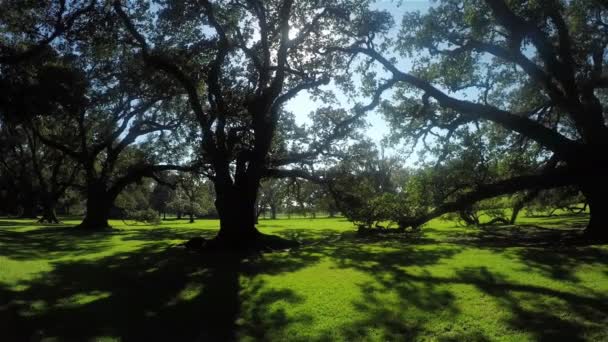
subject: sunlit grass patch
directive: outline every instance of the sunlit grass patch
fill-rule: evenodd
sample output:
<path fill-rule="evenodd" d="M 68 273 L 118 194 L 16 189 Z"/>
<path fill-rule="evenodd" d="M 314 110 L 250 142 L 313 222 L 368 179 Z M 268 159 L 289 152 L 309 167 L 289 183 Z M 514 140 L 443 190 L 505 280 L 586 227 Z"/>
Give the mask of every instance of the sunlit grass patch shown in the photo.
<path fill-rule="evenodd" d="M 113 220 L 114 232 L 88 234 L 74 233 L 69 226 L 40 226 L 20 220 L 0 226 L 0 320 L 10 323 L 9 337 L 28 339 L 35 333 L 60 340 L 84 340 L 101 338 L 194 340 L 198 339 L 295 341 L 328 340 L 357 341 L 424 340 L 513 341 L 556 340 L 560 339 L 597 341 L 608 339 L 608 273 L 605 268 L 608 252 L 606 246 L 567 246 L 535 245 L 508 237 L 511 232 L 536 234 L 536 228 L 527 228 L 526 224 L 544 225 L 544 218 L 524 218 L 524 225 L 516 227 L 463 227 L 441 220 L 432 221 L 423 230 L 423 236 L 360 237 L 355 232 L 355 227 L 343 218 L 260 220 L 260 229 L 264 232 L 294 238 L 304 242 L 300 248 L 243 259 L 227 254 L 204 256 L 187 251 L 176 244 L 198 235 L 213 237 L 219 224 L 217 220 L 200 220 L 193 224 L 178 220 L 166 221 L 157 226 L 133 225 Z M 560 229 L 571 228 L 582 217 L 576 216 L 546 218 L 548 228 L 561 219 Z M 499 245 L 491 242 L 497 236 L 502 239 Z"/>

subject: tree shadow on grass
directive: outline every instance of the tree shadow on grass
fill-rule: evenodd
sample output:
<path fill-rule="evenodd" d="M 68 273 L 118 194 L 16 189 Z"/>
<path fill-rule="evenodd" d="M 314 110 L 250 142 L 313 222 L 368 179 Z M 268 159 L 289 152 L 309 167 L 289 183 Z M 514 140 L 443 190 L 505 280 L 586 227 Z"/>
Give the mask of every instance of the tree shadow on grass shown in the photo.
<path fill-rule="evenodd" d="M 608 321 L 608 298 L 605 294 L 591 293 L 587 296 L 578 295 L 563 291 L 524 284 L 517 284 L 509 282 L 498 274 L 490 272 L 486 267 L 467 268 L 459 272 L 459 281 L 472 284 L 487 294 L 492 296 L 500 302 L 502 306 L 508 308 L 512 315 L 508 322 L 513 328 L 531 332 L 537 341 L 555 341 L 559 340 L 576 341 L 594 340 L 591 336 L 598 333 L 604 338 L 608 338 L 606 329 Z"/>
<path fill-rule="evenodd" d="M 571 245 L 589 245 L 589 242 L 581 239 L 582 229 L 578 228 L 568 228 L 560 229 L 548 228 L 536 225 L 493 225 L 467 228 L 464 232 L 460 230 L 452 232 L 440 232 L 444 237 L 445 242 L 468 246 L 473 246 L 483 248 L 533 247 L 545 247 Z"/>
<path fill-rule="evenodd" d="M 539 273 L 547 277 L 560 281 L 569 281 L 575 283 L 581 282 L 576 272 L 578 267 L 585 265 L 602 267 L 608 264 L 608 249 L 590 246 L 585 247 L 569 246 L 565 247 L 547 248 L 529 248 L 517 250 L 515 254 L 520 262 L 526 266 L 526 271 Z"/>
<path fill-rule="evenodd" d="M 38 223 L 37 220 L 29 219 L 24 219 L 21 221 L 13 221 L 0 218 L 0 227 L 19 227 L 40 226 L 50 226 L 48 227 L 59 226 L 56 224 L 50 224 Z"/>
<path fill-rule="evenodd" d="M 42 226 L 41 228 L 23 231 L 4 229 L 0 229 L 0 256 L 6 256 L 17 260 L 40 259 L 50 259 L 64 255 L 68 253 L 73 256 L 81 256 L 101 251 L 110 247 L 109 238 L 118 232 L 90 232 L 76 229 L 72 226 Z"/>
<path fill-rule="evenodd" d="M 530 333 L 537 340 L 561 339 L 582 340 L 605 329 L 608 315 L 608 299 L 605 295 L 591 292 L 586 296 L 544 287 L 511 282 L 500 274 L 483 267 L 459 269 L 454 276 L 441 277 L 426 271 L 425 267 L 445 262 L 470 246 L 445 243 L 435 247 L 435 241 L 394 238 L 360 237 L 351 232 L 312 230 L 275 231 L 285 237 L 296 236 L 305 243 L 300 249 L 257 257 L 246 257 L 230 254 L 200 255 L 181 248 L 167 248 L 164 240 L 187 239 L 193 235 L 214 234 L 212 230 L 162 228 L 117 231 L 122 240 L 145 242 L 143 248 L 92 260 L 56 261 L 53 270 L 36 279 L 20 282 L 21 290 L 0 286 L 0 321 L 7 341 L 36 340 L 55 337 L 61 340 L 89 340 L 100 336 L 117 337 L 125 341 L 157 340 L 198 341 L 230 341 L 245 337 L 255 340 L 270 340 L 273 334 L 294 324 L 312 324 L 314 316 L 273 309 L 271 304 L 282 301 L 294 306 L 305 303 L 306 298 L 291 290 L 268 287 L 260 275 L 274 275 L 297 271 L 325 259 L 331 259 L 337 269 L 353 269 L 370 276 L 374 280 L 357 283 L 361 294 L 351 302 L 360 316 L 321 335 L 319 340 L 362 340 L 374 338 L 381 340 L 411 340 L 428 333 L 424 320 L 434 316 L 442 317 L 442 330 L 434 335 L 440 341 L 489 341 L 482 331 L 466 331 L 452 323 L 460 312 L 457 295 L 450 285 L 471 285 L 496 301 L 511 314 L 505 325 Z M 581 262 L 596 262 L 606 254 L 594 254 L 583 247 L 580 251 L 562 255 L 563 259 L 536 259 L 532 256 L 518 255 L 536 261 L 535 270 L 551 274 L 550 264 L 562 262 L 566 268 Z M 103 250 L 103 237 L 92 235 L 90 245 L 85 244 L 32 246 L 30 252 L 53 253 L 53 248 L 77 254 L 90 252 L 89 248 Z M 35 239 L 57 241 L 67 238 L 59 228 Z M 2 254 L 19 253 L 17 246 Z"/>
<path fill-rule="evenodd" d="M 12 323 L 3 329 L 4 336 L 9 336 L 8 341 L 39 340 L 43 338 L 56 338 L 60 340 L 89 340 L 103 336 L 120 338 L 125 341 L 160 340 L 193 341 L 236 341 L 237 322 L 241 301 L 240 275 L 244 273 L 256 273 L 241 256 L 228 253 L 204 255 L 189 252 L 181 248 L 164 248 L 158 245 L 151 245 L 134 252 L 122 253 L 92 261 L 56 262 L 53 270 L 37 279 L 20 283 L 26 290 L 19 291 L 7 288 L 0 289 L 0 295 L 8 304 L 0 307 L 0 320 Z M 265 289 L 251 310 L 258 321 L 277 328 L 290 322 L 284 315 L 265 313 L 267 303 L 278 300 L 297 301 L 297 296 L 289 291 Z M 277 265 L 273 272 L 280 272 L 281 265 Z M 264 287 L 259 281 L 255 287 Z M 297 266 L 290 264 L 290 270 Z"/>
<path fill-rule="evenodd" d="M 65 256 L 75 257 L 88 255 L 106 250 L 120 242 L 111 240 L 115 238 L 121 241 L 129 241 L 147 243 L 160 243 L 172 240 L 187 240 L 192 237 L 199 236 L 210 238 L 216 234 L 216 230 L 208 229 L 200 229 L 153 227 L 139 227 L 135 229 L 115 229 L 100 231 L 89 231 L 65 225 L 39 226 L 39 228 L 22 231 L 11 229 L 0 229 L 0 256 L 6 256 L 16 260 L 52 259 Z"/>
<path fill-rule="evenodd" d="M 168 248 L 162 239 L 186 238 L 191 234 L 201 234 L 200 230 L 192 231 L 162 229 L 141 229 L 117 233 L 122 239 L 148 242 L 140 249 L 91 260 L 76 259 L 51 262 L 53 269 L 37 278 L 16 284 L 18 288 L 0 287 L 0 322 L 10 322 L 2 331 L 7 341 L 36 340 L 55 338 L 62 340 L 88 340 L 103 336 L 120 338 L 126 341 L 154 340 L 231 341 L 243 336 L 256 340 L 267 340 L 271 332 L 280 330 L 295 322 L 309 324 L 314 319 L 306 314 L 295 315 L 284 311 L 271 309 L 271 304 L 280 301 L 295 305 L 306 300 L 291 289 L 270 289 L 258 275 L 276 275 L 312 266 L 329 253 L 339 253 L 344 258 L 355 258 L 358 246 L 349 234 L 338 243 L 325 243 L 281 253 L 246 257 L 228 253 L 200 255 L 177 247 Z M 39 253 L 52 253 L 53 247 L 64 253 L 71 249 L 73 255 L 90 252 L 92 247 L 88 243 L 57 245 L 57 241 L 67 238 L 68 231 L 57 229 L 51 232 L 41 229 L 39 240 L 49 239 L 48 245 L 32 244 L 30 251 L 19 251 L 17 246 L 5 253 L 18 253 L 15 257 L 24 258 L 35 250 Z M 439 253 L 421 254 L 416 258 L 407 259 L 408 250 L 403 250 L 384 257 L 420 264 L 431 264 L 444 255 Z M 426 302 L 447 300 L 436 295 L 424 298 L 420 295 L 410 296 L 412 305 L 435 306 Z M 380 319 L 384 312 L 376 312 L 376 320 L 396 328 L 399 322 Z M 103 240 L 104 235 L 86 235 L 78 238 Z M 95 248 L 103 249 L 104 245 L 100 241 Z M 52 240 L 46 233 L 56 235 Z M 349 335 L 346 326 L 343 335 Z M 248 280 L 243 285 L 243 277 Z"/>
<path fill-rule="evenodd" d="M 492 339 L 480 331 L 451 324 L 460 311 L 453 285 L 473 286 L 490 298 L 509 314 L 502 317 L 504 325 L 514 332 L 524 332 L 536 340 L 543 341 L 565 340 L 572 341 L 588 341 L 608 338 L 608 297 L 596 289 L 586 288 L 572 293 L 555 286 L 548 287 L 510 281 L 498 271 L 483 267 L 467 267 L 455 270 L 455 276 L 437 276 L 426 271 L 424 267 L 443 263 L 467 248 L 488 249 L 515 259 L 526 267 L 523 271 L 533 272 L 558 281 L 568 281 L 571 288 L 582 281 L 576 275 L 580 266 L 602 267 L 608 260 L 608 249 L 592 246 L 565 246 L 541 239 L 551 237 L 552 230 L 541 227 L 522 227 L 520 236 L 504 231 L 498 236 L 490 230 L 496 227 L 483 227 L 471 240 L 457 240 L 460 244 L 446 243 L 453 240 L 412 239 L 376 237 L 362 238 L 352 233 L 334 233 L 322 240 L 320 232 L 298 232 L 299 236 L 310 243 L 304 245 L 303 250 L 334 261 L 338 268 L 357 270 L 373 277 L 374 281 L 359 284 L 361 295 L 352 304 L 364 318 L 358 318 L 334 331 L 325 333 L 323 340 L 336 340 L 336 334 L 347 340 L 375 339 L 384 340 L 413 340 L 424 334 L 430 334 L 442 341 L 487 341 Z M 446 323 L 441 331 L 425 331 L 425 322 L 416 320 L 416 311 L 425 312 L 419 317 L 444 317 Z M 389 292 L 397 294 L 396 298 L 386 300 Z M 504 247 L 516 247 L 507 252 Z"/>
<path fill-rule="evenodd" d="M 144 228 L 128 230 L 124 230 L 122 240 L 125 241 L 132 241 L 155 242 L 171 240 L 188 240 L 191 238 L 200 236 L 209 239 L 213 237 L 217 234 L 217 230 L 211 229 L 184 228 L 180 227 L 178 228 L 162 227 L 144 227 Z"/>
<path fill-rule="evenodd" d="M 600 266 L 608 263 L 608 249 L 591 245 L 589 241 L 580 239 L 584 227 L 588 220 L 588 214 L 571 214 L 560 216 L 542 217 L 536 225 L 528 224 L 497 226 L 485 226 L 468 228 L 463 234 L 462 230 L 452 233 L 448 231 L 443 233 L 446 237 L 444 241 L 464 246 L 470 246 L 478 248 L 488 248 L 499 253 L 503 252 L 505 248 L 516 247 L 511 255 L 524 265 L 529 272 L 538 272 L 547 277 L 560 281 L 580 282 L 575 273 L 578 267 L 583 265 Z"/>
<path fill-rule="evenodd" d="M 436 276 L 426 271 L 408 271 L 404 266 L 421 266 L 434 264 L 454 254 L 458 249 L 444 251 L 422 250 L 423 258 L 419 260 L 416 255 L 420 250 L 412 250 L 410 254 L 399 255 L 393 252 L 377 253 L 365 250 L 334 249 L 330 257 L 340 261 L 339 267 L 353 268 L 374 276 L 376 282 L 361 284 L 363 296 L 354 302 L 358 310 L 365 313 L 367 317 L 343 328 L 349 338 L 363 335 L 367 326 L 379 327 L 383 335 L 381 340 L 412 340 L 423 331 L 424 322 L 408 321 L 412 314 L 412 310 L 422 310 L 427 315 L 445 317 L 445 330 L 430 332 L 441 340 L 462 340 L 485 341 L 490 339 L 481 332 L 448 324 L 460 313 L 452 285 L 466 285 L 473 286 L 496 301 L 500 307 L 510 312 L 504 324 L 516 331 L 524 331 L 539 341 L 588 341 L 608 338 L 608 296 L 590 288 L 583 295 L 557 289 L 509 281 L 499 273 L 490 271 L 487 267 L 466 267 L 456 271 L 456 275 L 451 277 Z M 390 306 L 377 295 L 387 291 L 395 291 L 398 295 L 397 301 Z M 571 265 L 578 261 L 589 260 L 598 263 L 605 254 L 598 256 L 592 253 L 581 259 L 571 260 Z"/>

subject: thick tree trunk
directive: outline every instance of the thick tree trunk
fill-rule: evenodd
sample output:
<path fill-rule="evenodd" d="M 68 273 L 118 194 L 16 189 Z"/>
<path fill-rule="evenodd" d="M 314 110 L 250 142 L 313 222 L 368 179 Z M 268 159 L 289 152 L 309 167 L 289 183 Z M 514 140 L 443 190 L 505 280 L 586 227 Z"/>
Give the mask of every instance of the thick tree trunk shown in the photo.
<path fill-rule="evenodd" d="M 195 222 L 194 220 L 194 216 L 192 212 L 190 212 L 189 215 L 189 223 L 193 223 Z"/>
<path fill-rule="evenodd" d="M 82 222 L 79 227 L 93 230 L 109 228 L 110 226 L 108 222 L 111 208 L 113 203 L 113 200 L 109 194 L 99 187 L 89 187 L 87 194 L 86 213 Z"/>
<path fill-rule="evenodd" d="M 244 246 L 249 242 L 257 238 L 261 235 L 255 226 L 256 217 L 255 212 L 255 201 L 250 198 L 244 193 L 240 193 L 232 189 L 222 190 L 217 189 L 216 192 L 216 199 L 215 204 L 220 220 L 220 228 L 217 239 L 230 245 Z"/>
<path fill-rule="evenodd" d="M 608 241 L 608 188 L 605 184 L 601 184 L 607 182 L 602 180 L 596 184 L 596 188 L 587 188 L 584 192 L 589 205 L 590 215 L 590 219 L 587 227 L 585 230 L 585 236 L 597 241 Z"/>
<path fill-rule="evenodd" d="M 51 200 L 47 200 L 49 201 L 44 201 L 43 206 L 42 216 L 38 222 L 43 223 L 48 223 L 55 224 L 59 223 L 59 221 L 56 215 L 55 208 L 55 203 Z"/>

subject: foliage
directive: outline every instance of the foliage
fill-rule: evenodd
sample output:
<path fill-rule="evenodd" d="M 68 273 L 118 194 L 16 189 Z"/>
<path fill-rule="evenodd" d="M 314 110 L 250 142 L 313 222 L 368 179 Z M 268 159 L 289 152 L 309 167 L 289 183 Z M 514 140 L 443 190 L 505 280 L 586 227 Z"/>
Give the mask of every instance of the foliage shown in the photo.
<path fill-rule="evenodd" d="M 446 188 L 445 201 L 429 214 L 409 219 L 410 225 L 415 226 L 447 212 L 466 211 L 475 203 L 493 197 L 524 191 L 534 193 L 540 190 L 571 186 L 577 187 L 591 203 L 592 217 L 587 231 L 590 236 L 606 238 L 605 223 L 608 219 L 605 176 L 608 163 L 604 151 L 607 145 L 608 129 L 605 110 L 606 58 L 605 20 L 608 8 L 596 1 L 464 1 L 440 0 L 426 12 L 406 13 L 396 36 L 386 31 L 365 35 L 341 51 L 353 58 L 362 56 L 359 68 L 363 76 L 362 91 L 373 95 L 392 128 L 391 143 L 403 142 L 408 148 L 419 149 L 423 163 L 431 162 L 447 169 L 452 165 L 459 169 L 459 159 L 465 167 L 464 184 L 457 178 L 456 189 Z M 381 95 L 390 91 L 391 100 L 381 101 Z M 446 176 L 459 174 L 457 170 L 447 170 Z M 410 70 L 402 70 L 403 65 L 411 65 Z M 601 208 L 593 214 L 593 206 Z"/>
<path fill-rule="evenodd" d="M 127 219 L 151 225 L 158 225 L 161 221 L 157 211 L 150 208 L 146 209 L 131 211 L 127 212 Z"/>

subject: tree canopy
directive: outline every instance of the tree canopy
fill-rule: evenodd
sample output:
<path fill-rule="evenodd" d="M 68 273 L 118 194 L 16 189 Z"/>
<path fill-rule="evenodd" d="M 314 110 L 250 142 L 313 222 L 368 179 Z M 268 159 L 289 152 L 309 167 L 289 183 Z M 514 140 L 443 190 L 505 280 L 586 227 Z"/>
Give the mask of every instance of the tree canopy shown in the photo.
<path fill-rule="evenodd" d="M 303 213 L 315 207 L 338 208 L 353 220 L 370 225 L 390 220 L 403 229 L 419 226 L 439 215 L 457 211 L 466 222 L 478 221 L 472 214 L 491 198 L 507 196 L 514 215 L 500 220 L 513 222 L 521 208 L 551 188 L 574 197 L 579 190 L 592 213 L 587 232 L 591 237 L 606 237 L 608 180 L 607 72 L 608 5 L 596 0 L 559 1 L 437 0 L 426 12 L 406 12 L 397 24 L 391 13 L 379 10 L 372 0 L 299 1 L 287 0 L 176 1 L 55 1 L 43 2 L 3 2 L 0 9 L 0 147 L 8 157 L 0 167 L 2 188 L 24 188 L 23 206 L 39 197 L 47 220 L 54 220 L 52 210 L 69 188 L 80 190 L 88 202 L 82 228 L 107 228 L 110 211 L 121 192 L 146 177 L 165 185 L 168 171 L 192 172 L 192 176 L 181 175 L 181 193 L 192 217 L 206 177 L 213 186 L 215 207 L 221 224 L 215 243 L 233 246 L 267 243 L 254 225 L 261 210 L 296 204 Z M 387 158 L 364 135 L 366 113 L 374 110 L 382 114 L 392 129 L 381 147 L 391 151 Z M 324 104 L 310 110 L 310 123 L 302 126 L 285 105 L 301 94 Z M 158 213 L 166 211 L 170 190 L 158 188 L 148 195 Z M 419 152 L 422 162 L 414 168 L 412 161 L 408 149 Z M 313 183 L 273 182 L 271 178 L 303 179 Z M 286 191 L 284 186 L 295 186 L 297 191 Z M 331 195 L 336 202 L 319 200 Z M 337 98 L 349 97 L 348 106 Z"/>

